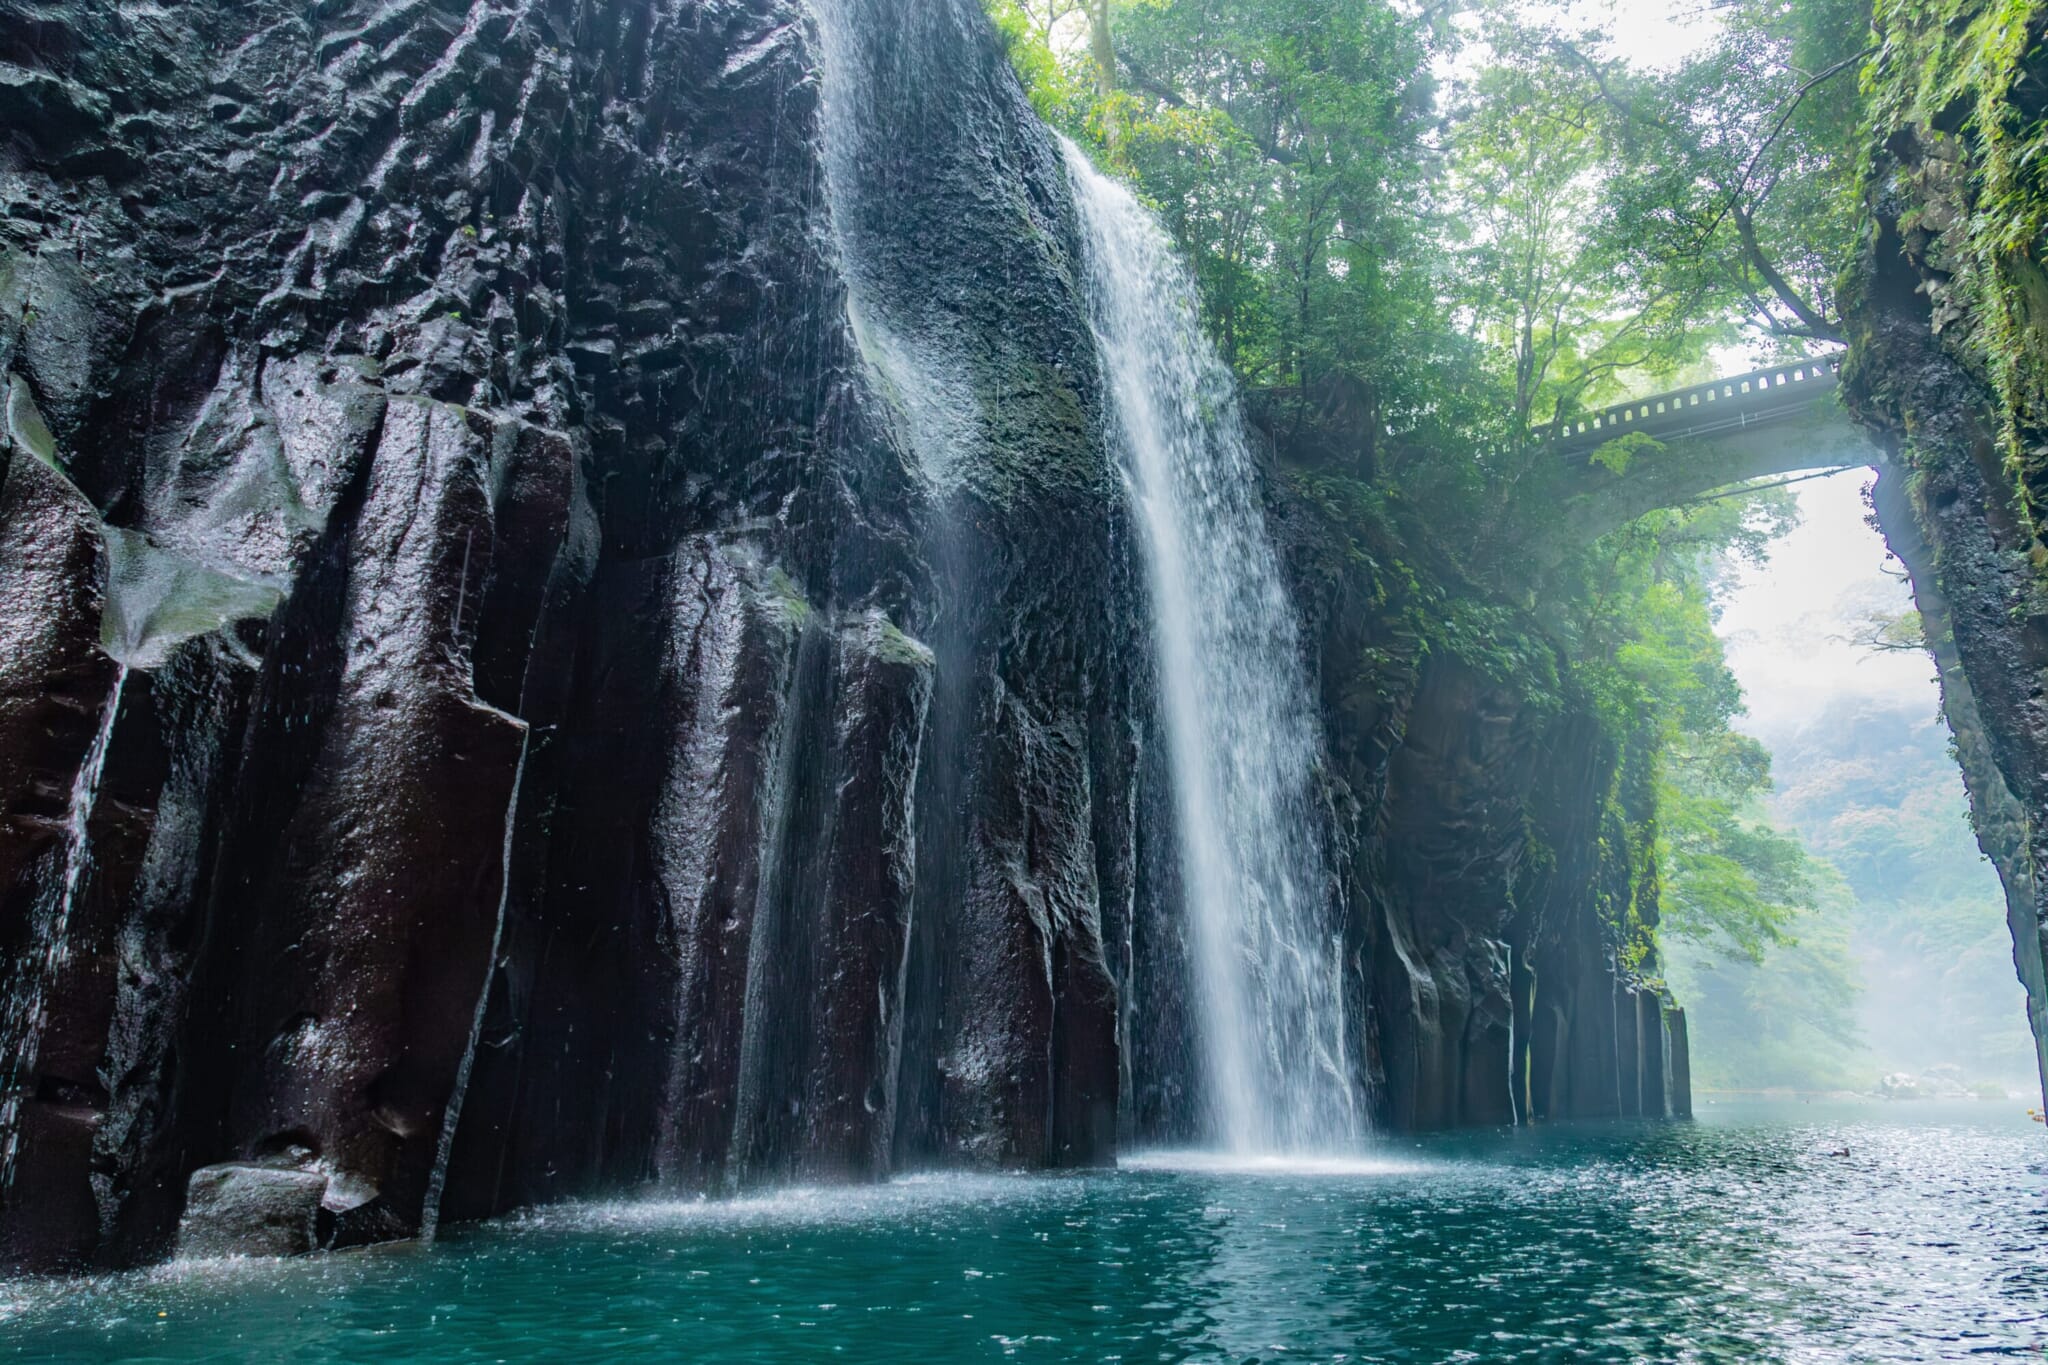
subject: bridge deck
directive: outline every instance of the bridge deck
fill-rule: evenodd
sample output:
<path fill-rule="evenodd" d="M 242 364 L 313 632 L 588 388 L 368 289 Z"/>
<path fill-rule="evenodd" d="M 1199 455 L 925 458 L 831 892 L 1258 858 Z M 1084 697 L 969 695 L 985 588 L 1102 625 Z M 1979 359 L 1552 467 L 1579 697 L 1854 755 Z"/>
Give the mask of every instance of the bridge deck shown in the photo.
<path fill-rule="evenodd" d="M 1628 402 L 1564 420 L 1538 435 L 1543 447 L 1560 454 L 1584 453 L 1637 430 L 1659 440 L 1718 435 L 1796 414 L 1838 389 L 1841 358 L 1837 356 L 1767 369 Z"/>

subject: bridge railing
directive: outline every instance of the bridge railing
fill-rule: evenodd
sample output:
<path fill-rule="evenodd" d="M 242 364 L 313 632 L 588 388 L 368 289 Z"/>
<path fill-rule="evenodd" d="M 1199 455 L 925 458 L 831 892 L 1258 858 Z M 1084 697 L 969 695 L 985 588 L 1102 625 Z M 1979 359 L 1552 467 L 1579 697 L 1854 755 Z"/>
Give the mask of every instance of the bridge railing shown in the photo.
<path fill-rule="evenodd" d="M 1660 439 L 1712 434 L 1734 429 L 1807 405 L 1839 387 L 1840 355 L 1770 368 L 1618 404 L 1599 411 L 1566 418 L 1537 434 L 1538 444 L 1560 453 L 1589 450 L 1637 430 Z"/>

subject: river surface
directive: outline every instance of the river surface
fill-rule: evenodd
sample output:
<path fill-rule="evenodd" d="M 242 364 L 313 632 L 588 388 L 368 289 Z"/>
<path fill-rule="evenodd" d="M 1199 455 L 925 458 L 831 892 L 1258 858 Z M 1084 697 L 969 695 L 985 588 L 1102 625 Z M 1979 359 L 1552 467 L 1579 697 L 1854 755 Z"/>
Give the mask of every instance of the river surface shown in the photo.
<path fill-rule="evenodd" d="M 1694 1125 L 1587 1125 L 1387 1143 L 1358 1161 L 1259 1166 L 1162 1157 L 1086 1177 L 915 1177 L 874 1189 L 796 1191 L 730 1203 L 585 1205 L 450 1231 L 432 1250 L 403 1247 L 282 1262 L 193 1262 L 89 1281 L 0 1283 L 0 1355 L 32 1360 L 321 1362 L 554 1360 L 863 1361 L 935 1365 L 974 1361 L 1932 1361 L 2048 1353 L 2048 1136 L 2013 1103 L 1942 1106 L 1709 1105 Z"/>

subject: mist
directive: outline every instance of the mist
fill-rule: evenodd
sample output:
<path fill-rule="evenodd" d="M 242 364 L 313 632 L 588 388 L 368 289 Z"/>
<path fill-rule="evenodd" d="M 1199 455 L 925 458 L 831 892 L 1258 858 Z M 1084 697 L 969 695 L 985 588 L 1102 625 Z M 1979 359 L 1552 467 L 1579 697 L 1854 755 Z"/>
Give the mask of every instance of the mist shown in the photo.
<path fill-rule="evenodd" d="M 1717 625 L 1749 706 L 1741 726 L 1772 750 L 1775 785 L 1766 813 L 1825 863 L 1817 904 L 1794 928 L 1796 943 L 1776 949 L 1760 967 L 1674 940 L 1669 973 L 1693 1004 L 1696 1068 L 1706 1088 L 1875 1089 L 1887 1076 L 1910 1075 L 1922 1092 L 1961 1089 L 2026 1091 L 2034 1065 L 1997 875 L 1976 844 L 1930 658 L 1922 650 L 1873 647 L 1873 624 L 1913 610 L 1910 589 L 1867 517 L 1868 470 L 1855 470 L 1798 485 L 1799 526 L 1772 545 L 1767 563 L 1734 567 L 1722 594 Z"/>

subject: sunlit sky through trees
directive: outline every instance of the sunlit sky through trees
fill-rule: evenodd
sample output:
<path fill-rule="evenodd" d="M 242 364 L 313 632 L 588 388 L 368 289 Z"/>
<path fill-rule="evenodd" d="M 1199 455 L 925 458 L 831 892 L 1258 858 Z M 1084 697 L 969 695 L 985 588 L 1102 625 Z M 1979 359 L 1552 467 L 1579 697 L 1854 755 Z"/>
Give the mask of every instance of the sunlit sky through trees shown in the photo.
<path fill-rule="evenodd" d="M 1876 654 L 1849 641 L 1855 623 L 1876 611 L 1907 611 L 1911 598 L 1899 579 L 1887 575 L 1884 542 L 1866 523 L 1862 493 L 1869 471 L 1854 471 L 1793 488 L 1803 516 L 1799 530 L 1773 547 L 1768 565 L 1742 567 L 1725 601 L 1720 625 L 1732 667 L 1747 692 L 1751 717 L 1745 726 L 1766 739 L 1795 729 L 1827 707 L 1870 702 L 1922 705 L 1931 716 L 1939 704 L 1931 665 L 1920 654 Z M 1696 51 L 1715 34 L 1716 18 L 1708 0 L 1578 0 L 1562 8 L 1574 23 L 1598 24 L 1611 35 L 1613 54 L 1644 67 L 1668 68 Z M 1722 370 L 1733 374 L 1764 361 L 1736 347 L 1716 355 Z"/>
<path fill-rule="evenodd" d="M 1710 38 L 1714 30 L 1711 8 L 1704 0 L 1581 0 L 1568 8 L 1574 18 L 1602 23 L 1610 31 L 1618 53 L 1639 65 L 1659 67 L 1671 66 L 1694 52 Z"/>
<path fill-rule="evenodd" d="M 1863 701 L 1921 701 L 1931 711 L 1939 704 L 1931 665 L 1919 654 L 1876 654 L 1849 641 L 1854 622 L 1877 610 L 1909 610 L 1911 597 L 1899 579 L 1887 575 L 1884 542 L 1866 523 L 1862 493 L 1869 472 L 1854 471 L 1795 487 L 1803 518 L 1799 530 L 1773 547 L 1768 565 L 1740 569 L 1720 622 L 1731 665 L 1749 695 L 1750 728 L 1764 738 L 1783 733 L 1824 708 Z M 1607 25 L 1618 54 L 1644 66 L 1668 66 L 1697 49 L 1714 32 L 1711 8 L 1701 0 L 1580 0 L 1572 15 Z M 1737 351 L 1722 357 L 1725 370 L 1736 371 L 1754 362 Z"/>

